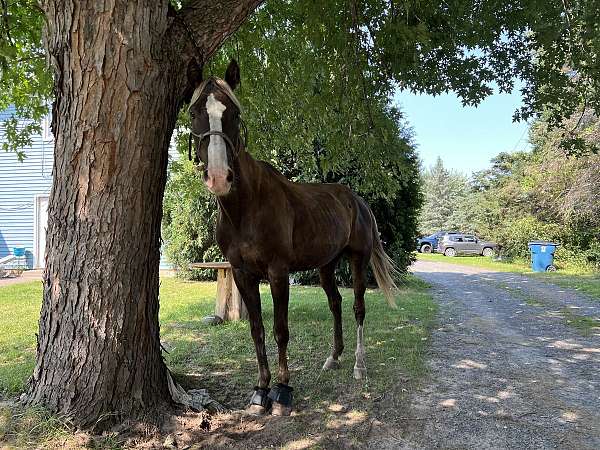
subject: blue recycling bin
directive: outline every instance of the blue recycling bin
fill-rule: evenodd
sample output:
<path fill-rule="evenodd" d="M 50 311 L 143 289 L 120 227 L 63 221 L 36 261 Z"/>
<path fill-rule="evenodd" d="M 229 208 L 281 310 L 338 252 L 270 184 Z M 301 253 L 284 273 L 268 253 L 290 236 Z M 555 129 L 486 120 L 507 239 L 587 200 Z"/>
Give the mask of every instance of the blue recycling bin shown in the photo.
<path fill-rule="evenodd" d="M 531 267 L 534 272 L 538 272 L 555 271 L 556 269 L 553 264 L 554 254 L 559 244 L 545 241 L 535 241 L 527 243 L 531 254 Z"/>

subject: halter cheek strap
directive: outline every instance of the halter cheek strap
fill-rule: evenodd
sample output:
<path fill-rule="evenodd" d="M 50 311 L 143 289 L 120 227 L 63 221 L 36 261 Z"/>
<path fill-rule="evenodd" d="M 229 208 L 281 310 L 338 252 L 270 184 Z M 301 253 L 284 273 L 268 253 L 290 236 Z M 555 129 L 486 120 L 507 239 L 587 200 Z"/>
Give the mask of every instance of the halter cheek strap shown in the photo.
<path fill-rule="evenodd" d="M 199 138 L 199 146 L 204 139 L 212 135 L 216 135 L 222 137 L 226 143 L 231 149 L 234 155 L 234 159 L 238 157 L 242 147 L 240 145 L 240 137 L 238 134 L 237 145 L 234 145 L 231 139 L 225 133 L 218 131 L 208 131 L 202 134 L 198 134 L 191 130 L 190 131 L 188 143 L 188 159 L 192 162 L 192 137 L 196 137 Z M 244 121 L 240 120 L 240 125 L 244 134 L 243 145 L 245 148 L 247 145 L 247 129 L 246 125 Z M 196 153 L 194 151 L 194 163 L 199 164 L 198 158 Z"/>

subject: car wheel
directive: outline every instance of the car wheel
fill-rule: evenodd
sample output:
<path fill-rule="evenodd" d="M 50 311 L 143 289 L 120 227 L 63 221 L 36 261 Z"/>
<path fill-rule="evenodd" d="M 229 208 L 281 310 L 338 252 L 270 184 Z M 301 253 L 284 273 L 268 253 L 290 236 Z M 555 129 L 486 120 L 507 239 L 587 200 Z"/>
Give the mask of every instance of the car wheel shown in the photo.
<path fill-rule="evenodd" d="M 554 265 L 550 265 L 546 268 L 546 272 L 556 272 L 557 270 L 557 269 Z"/>
<path fill-rule="evenodd" d="M 455 257 L 456 255 L 456 250 L 453 248 L 448 248 L 444 251 L 444 255 L 448 257 Z"/>
<path fill-rule="evenodd" d="M 421 253 L 432 253 L 433 248 L 432 247 L 430 244 L 423 244 L 420 249 Z"/>
<path fill-rule="evenodd" d="M 488 248 L 484 248 L 482 252 L 482 255 L 486 257 L 490 257 L 493 256 L 494 252 L 495 251 L 491 248 L 487 247 Z"/>

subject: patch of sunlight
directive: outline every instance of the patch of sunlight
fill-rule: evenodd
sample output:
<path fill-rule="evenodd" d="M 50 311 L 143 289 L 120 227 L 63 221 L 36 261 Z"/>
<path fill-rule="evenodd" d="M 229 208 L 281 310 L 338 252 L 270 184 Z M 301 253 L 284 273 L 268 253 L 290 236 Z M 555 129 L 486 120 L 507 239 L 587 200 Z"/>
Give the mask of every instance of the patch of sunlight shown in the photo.
<path fill-rule="evenodd" d="M 289 442 L 282 447 L 283 450 L 301 450 L 311 448 L 317 445 L 317 441 L 313 439 L 309 438 L 304 438 Z"/>
<path fill-rule="evenodd" d="M 580 349 L 582 346 L 576 343 L 571 342 L 564 340 L 558 340 L 548 345 L 548 347 L 553 348 L 569 350 L 576 349 Z"/>
<path fill-rule="evenodd" d="M 352 410 L 342 416 L 339 416 L 334 419 L 329 420 L 326 424 L 327 429 L 338 429 L 349 426 L 353 426 L 359 424 L 363 422 L 367 419 L 367 414 L 363 411 Z"/>
<path fill-rule="evenodd" d="M 482 370 L 487 368 L 487 364 L 479 363 L 475 361 L 468 359 L 463 359 L 457 364 L 456 364 L 452 366 L 456 368 L 467 369 L 478 369 Z"/>
<path fill-rule="evenodd" d="M 503 400 L 507 399 L 513 396 L 513 394 L 511 391 L 507 390 L 501 390 L 503 391 L 498 391 L 497 396 L 499 398 Z"/>
<path fill-rule="evenodd" d="M 456 406 L 456 399 L 450 398 L 452 399 L 447 399 L 440 402 L 439 401 L 439 406 L 446 408 L 455 408 Z"/>
<path fill-rule="evenodd" d="M 590 348 L 586 347 L 578 350 L 579 351 L 590 353 L 600 353 L 600 348 Z"/>
<path fill-rule="evenodd" d="M 576 412 L 572 411 L 566 411 L 561 415 L 561 419 L 566 422 L 573 422 L 577 421 L 580 417 Z"/>
<path fill-rule="evenodd" d="M 330 411 L 340 413 L 340 412 L 344 412 L 346 408 L 342 405 L 337 403 L 335 403 L 330 405 L 326 408 Z"/>
<path fill-rule="evenodd" d="M 233 374 L 233 370 L 227 370 L 223 371 L 212 371 L 211 370 L 210 375 L 218 377 L 230 376 Z"/>
<path fill-rule="evenodd" d="M 479 400 L 485 401 L 489 403 L 499 403 L 500 401 L 498 398 L 494 397 L 479 395 L 475 395 L 473 396 Z"/>

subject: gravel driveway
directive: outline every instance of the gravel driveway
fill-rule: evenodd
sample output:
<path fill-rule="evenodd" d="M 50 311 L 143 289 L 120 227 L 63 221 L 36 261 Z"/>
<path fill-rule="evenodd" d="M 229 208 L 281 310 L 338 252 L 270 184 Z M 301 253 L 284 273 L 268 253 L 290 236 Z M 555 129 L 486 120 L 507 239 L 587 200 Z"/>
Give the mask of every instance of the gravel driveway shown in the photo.
<path fill-rule="evenodd" d="M 434 262 L 419 261 L 411 268 L 415 274 L 432 285 L 433 294 L 440 306 L 438 329 L 433 334 L 430 364 L 430 380 L 413 396 L 409 415 L 414 421 L 399 441 L 388 442 L 384 439 L 372 447 L 415 449 L 419 448 L 486 449 L 600 449 L 600 330 L 596 329 L 586 336 L 566 323 L 565 313 L 600 317 L 600 301 L 588 298 L 578 293 L 518 274 L 492 272 L 488 270 Z"/>

